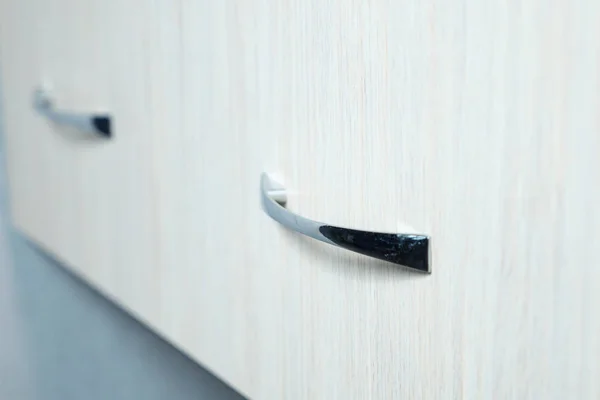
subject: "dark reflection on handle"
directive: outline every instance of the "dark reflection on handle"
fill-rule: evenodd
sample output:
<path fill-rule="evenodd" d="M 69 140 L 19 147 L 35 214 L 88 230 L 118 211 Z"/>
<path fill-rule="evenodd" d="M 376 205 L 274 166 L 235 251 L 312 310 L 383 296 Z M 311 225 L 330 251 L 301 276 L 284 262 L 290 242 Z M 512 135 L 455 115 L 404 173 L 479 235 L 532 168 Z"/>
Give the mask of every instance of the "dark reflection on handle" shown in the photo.
<path fill-rule="evenodd" d="M 424 272 L 429 272 L 429 237 L 422 235 L 399 234 L 370 232 L 325 225 L 319 228 L 319 231 L 328 239 L 337 245 L 348 250 L 389 262 L 406 266 Z"/>

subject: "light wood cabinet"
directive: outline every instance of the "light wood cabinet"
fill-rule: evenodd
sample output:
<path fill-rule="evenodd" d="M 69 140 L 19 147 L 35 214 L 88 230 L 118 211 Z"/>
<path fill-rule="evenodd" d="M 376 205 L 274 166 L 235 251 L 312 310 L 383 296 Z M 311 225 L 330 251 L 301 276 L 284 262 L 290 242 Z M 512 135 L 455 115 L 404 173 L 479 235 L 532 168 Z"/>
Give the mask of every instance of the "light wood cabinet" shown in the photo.
<path fill-rule="evenodd" d="M 21 231 L 157 332 L 248 397 L 259 399 L 434 399 L 467 398 L 594 399 L 600 397 L 600 252 L 600 189 L 600 79 L 599 3 L 582 1 L 568 2 L 423 1 L 419 2 L 363 1 L 202 1 L 156 2 L 1 0 L 1 63 L 13 221 Z M 311 219 L 368 231 L 425 233 L 431 236 L 431 276 L 318 242 L 287 230 L 268 217 L 261 208 L 259 186 L 263 171 L 279 179 L 288 189 L 287 209 Z M 42 81 L 50 82 L 61 106 L 78 110 L 107 110 L 114 116 L 114 137 L 104 142 L 47 122 L 31 109 L 31 91 Z"/>

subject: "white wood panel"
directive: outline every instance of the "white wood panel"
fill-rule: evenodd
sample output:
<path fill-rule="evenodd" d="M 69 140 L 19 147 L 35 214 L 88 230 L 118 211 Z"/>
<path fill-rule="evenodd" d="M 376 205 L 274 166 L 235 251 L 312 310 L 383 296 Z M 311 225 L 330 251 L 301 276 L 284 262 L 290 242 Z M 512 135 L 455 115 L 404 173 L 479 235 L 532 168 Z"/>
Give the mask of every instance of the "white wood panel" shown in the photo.
<path fill-rule="evenodd" d="M 2 66 L 8 152 L 7 156 L 12 210 L 15 223 L 77 266 L 83 262 L 82 229 L 77 193 L 82 171 L 79 165 L 82 153 L 95 143 L 82 139 L 71 131 L 57 129 L 34 114 L 31 105 L 31 95 L 37 85 L 50 83 L 59 89 L 55 97 L 60 106 L 75 111 L 95 109 L 106 104 L 106 82 L 95 57 L 102 53 L 89 51 L 97 42 L 94 37 L 98 21 L 102 19 L 102 13 L 93 13 L 93 7 L 73 7 L 71 16 L 65 12 L 63 7 L 53 7 L 47 2 L 21 2 L 3 1 L 1 14 Z M 85 19 L 90 31 L 78 33 Z"/>
<path fill-rule="evenodd" d="M 108 2 L 112 29 L 106 29 L 111 57 L 111 104 L 116 114 L 122 149 L 112 154 L 119 168 L 115 188 L 124 203 L 106 208 L 102 224 L 94 223 L 92 237 L 112 237 L 113 250 L 105 256 L 98 242 L 88 241 L 77 270 L 183 350 L 250 398 L 430 398 L 599 398 L 600 347 L 598 252 L 594 251 L 600 238 L 599 191 L 600 169 L 598 4 L 584 1 L 405 1 L 190 1 Z M 423 276 L 314 242 L 283 230 L 260 211 L 258 191 L 260 172 L 276 172 L 292 191 L 288 208 L 315 219 L 355 228 L 393 231 L 407 224 L 433 237 L 433 275 Z M 13 201 L 30 201 L 30 192 L 13 189 L 21 157 L 9 158 Z M 27 227 L 29 202 L 13 214 L 18 225 Z M 78 181 L 78 193 L 91 201 L 92 184 Z M 21 29 L 3 22 L 3 59 L 6 53 L 6 32 Z"/>
<path fill-rule="evenodd" d="M 182 6 L 181 93 L 182 134 L 172 136 L 163 149 L 163 228 L 174 240 L 164 244 L 165 265 L 162 309 L 170 311 L 164 322 L 173 339 L 241 391 L 255 398 L 597 398 L 598 318 L 591 309 L 598 302 L 598 258 L 593 245 L 598 239 L 598 190 L 589 183 L 598 181 L 598 49 L 595 5 L 588 2 L 509 2 L 333 2 L 311 1 L 265 2 L 183 2 Z M 279 173 L 293 192 L 288 207 L 315 219 L 348 226 L 385 231 L 407 224 L 433 235 L 433 276 L 416 275 L 307 240 L 282 230 L 261 213 L 257 194 L 259 173 L 264 170 Z"/>
<path fill-rule="evenodd" d="M 151 320 L 158 303 L 151 302 L 157 287 L 157 207 L 152 200 L 159 184 L 153 179 L 153 142 L 148 127 L 151 123 L 143 97 L 131 76 L 146 63 L 135 64 L 129 54 L 132 40 L 142 40 L 143 36 L 124 28 L 129 24 L 118 8 L 118 2 L 61 0 L 50 1 L 28 0 L 24 1 L 2 1 L 0 9 L 2 79 L 4 88 L 5 122 L 11 210 L 15 225 L 31 239 L 65 263 L 107 295 L 120 301 L 141 318 Z M 84 133 L 50 123 L 35 113 L 31 106 L 32 90 L 41 83 L 49 84 L 58 108 L 75 112 L 108 111 L 112 116 L 117 133 L 110 141 L 98 140 Z"/>

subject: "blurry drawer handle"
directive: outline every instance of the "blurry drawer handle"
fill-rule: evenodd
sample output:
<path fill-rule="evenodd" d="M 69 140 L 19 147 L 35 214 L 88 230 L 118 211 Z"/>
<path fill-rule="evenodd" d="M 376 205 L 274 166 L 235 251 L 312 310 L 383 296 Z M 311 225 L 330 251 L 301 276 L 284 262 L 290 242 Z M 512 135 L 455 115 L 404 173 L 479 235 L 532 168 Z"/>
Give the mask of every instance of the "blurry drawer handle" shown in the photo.
<path fill-rule="evenodd" d="M 36 111 L 47 118 L 57 123 L 70 126 L 83 131 L 93 133 L 106 138 L 110 138 L 112 134 L 111 127 L 111 116 L 103 114 L 95 114 L 75 113 L 55 110 L 52 99 L 47 92 L 42 89 L 37 89 L 34 94 L 34 100 L 33 105 Z"/>
<path fill-rule="evenodd" d="M 431 273 L 429 258 L 429 236 L 417 234 L 383 233 L 357 230 L 338 227 L 311 220 L 288 211 L 285 207 L 287 200 L 286 189 L 280 184 L 272 180 L 267 174 L 263 173 L 261 177 L 261 184 L 262 204 L 265 211 L 270 217 L 287 228 L 305 235 L 317 240 L 368 256 L 404 266 L 422 272 Z"/>

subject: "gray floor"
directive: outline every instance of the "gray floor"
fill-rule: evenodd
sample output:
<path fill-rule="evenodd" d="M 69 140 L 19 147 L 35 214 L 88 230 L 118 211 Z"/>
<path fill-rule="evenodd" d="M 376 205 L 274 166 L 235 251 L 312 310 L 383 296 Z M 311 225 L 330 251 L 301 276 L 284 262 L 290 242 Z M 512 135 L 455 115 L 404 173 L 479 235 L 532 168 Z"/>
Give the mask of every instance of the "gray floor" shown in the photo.
<path fill-rule="evenodd" d="M 7 213 L 5 165 L 3 148 L 1 103 L 0 106 L 0 400 L 56 400 L 181 399 L 242 399 L 238 394 L 99 295 L 21 237 L 10 227 Z"/>

